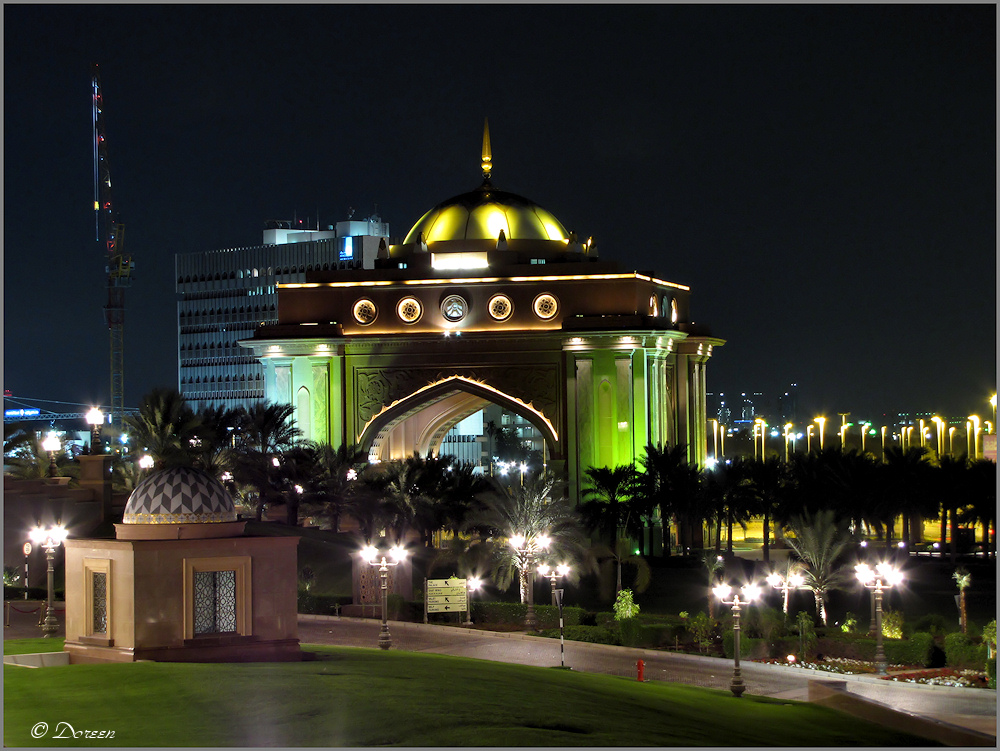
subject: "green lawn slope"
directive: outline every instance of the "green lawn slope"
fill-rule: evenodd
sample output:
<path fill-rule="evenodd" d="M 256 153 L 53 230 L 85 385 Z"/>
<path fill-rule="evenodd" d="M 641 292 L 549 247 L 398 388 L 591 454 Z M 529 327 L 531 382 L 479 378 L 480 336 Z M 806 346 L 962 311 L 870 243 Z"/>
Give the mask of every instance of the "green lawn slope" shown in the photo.
<path fill-rule="evenodd" d="M 928 743 L 814 705 L 749 696 L 737 700 L 729 692 L 657 683 L 643 683 L 610 676 L 505 664 L 448 656 L 309 645 L 318 660 L 298 663 L 210 664 L 152 663 L 89 665 L 36 669 L 4 668 L 4 746 L 50 746 L 65 743 L 75 746 L 609 746 L 910 746 Z M 53 740 L 51 736 L 60 721 L 79 731 L 114 730 L 114 739 Z M 5 641 L 5 652 L 32 651 L 41 640 Z M 44 721 L 49 727 L 45 736 L 33 739 L 31 729 Z M 60 641 L 44 640 L 45 648 L 60 648 Z"/>

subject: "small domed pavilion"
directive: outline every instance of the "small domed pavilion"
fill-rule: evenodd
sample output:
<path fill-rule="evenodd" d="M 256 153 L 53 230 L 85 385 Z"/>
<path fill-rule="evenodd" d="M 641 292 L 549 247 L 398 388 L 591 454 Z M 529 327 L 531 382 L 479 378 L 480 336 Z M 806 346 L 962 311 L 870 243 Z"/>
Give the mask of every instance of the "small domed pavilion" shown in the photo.
<path fill-rule="evenodd" d="M 219 481 L 199 468 L 179 467 L 154 472 L 137 486 L 129 498 L 121 524 L 116 524 L 116 540 L 86 539 L 66 540 L 66 649 L 73 663 L 146 660 L 193 662 L 298 660 L 300 655 L 297 631 L 296 585 L 296 537 L 253 537 L 244 535 L 245 522 L 238 519 L 231 495 Z"/>

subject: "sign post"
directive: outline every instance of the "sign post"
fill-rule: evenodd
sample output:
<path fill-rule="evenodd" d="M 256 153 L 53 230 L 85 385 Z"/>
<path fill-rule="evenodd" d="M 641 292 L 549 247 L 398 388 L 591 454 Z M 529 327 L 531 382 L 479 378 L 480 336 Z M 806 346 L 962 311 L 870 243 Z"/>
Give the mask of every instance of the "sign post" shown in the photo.
<path fill-rule="evenodd" d="M 425 593 L 425 623 L 429 613 L 446 612 L 460 613 L 468 609 L 468 596 L 466 580 L 453 577 L 448 579 L 426 580 Z"/>

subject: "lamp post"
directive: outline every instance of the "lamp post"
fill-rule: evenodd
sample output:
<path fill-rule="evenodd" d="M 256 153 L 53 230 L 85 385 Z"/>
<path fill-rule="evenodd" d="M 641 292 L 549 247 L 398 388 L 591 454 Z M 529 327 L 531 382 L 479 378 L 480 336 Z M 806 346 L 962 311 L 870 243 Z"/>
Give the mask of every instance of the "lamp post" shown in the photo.
<path fill-rule="evenodd" d="M 534 609 L 533 591 L 534 573 L 533 564 L 535 555 L 540 551 L 548 548 L 550 541 L 546 535 L 526 534 L 517 533 L 508 539 L 518 558 L 520 575 L 525 577 L 527 604 L 527 610 L 525 620 L 525 628 L 529 631 L 537 631 L 537 619 Z"/>
<path fill-rule="evenodd" d="M 392 644 L 387 622 L 388 571 L 390 567 L 399 565 L 406 558 L 406 550 L 398 545 L 390 549 L 389 554 L 393 560 L 389 562 L 384 554 L 379 559 L 379 551 L 373 546 L 366 547 L 361 553 L 364 560 L 370 565 L 378 568 L 381 579 L 382 624 L 378 640 L 378 648 L 388 650 Z"/>
<path fill-rule="evenodd" d="M 524 476 L 527 469 L 526 463 L 522 462 L 519 464 L 520 476 L 520 484 L 523 488 L 524 482 Z"/>
<path fill-rule="evenodd" d="M 914 430 L 914 426 L 911 425 L 904 428 L 903 430 L 903 434 L 905 438 L 905 447 L 908 449 L 912 441 L 911 436 L 912 431 Z"/>
<path fill-rule="evenodd" d="M 954 447 L 953 442 L 954 434 L 956 431 L 956 426 L 950 426 L 948 430 L 949 454 L 953 456 L 954 454 Z"/>
<path fill-rule="evenodd" d="M 875 659 L 877 675 L 886 675 L 887 664 L 883 645 L 882 624 L 882 605 L 883 589 L 889 588 L 902 581 L 902 573 L 886 562 L 880 562 L 873 571 L 867 564 L 862 563 L 855 566 L 856 575 L 858 579 L 865 587 L 874 591 L 875 603 L 876 637 L 877 643 Z"/>
<path fill-rule="evenodd" d="M 920 442 L 919 444 L 922 448 L 926 446 L 925 424 L 925 420 L 921 418 L 918 420 L 919 428 L 919 438 Z"/>
<path fill-rule="evenodd" d="M 882 458 L 884 462 L 885 456 L 885 445 L 887 429 L 887 426 L 883 425 L 880 430 L 881 436 Z"/>
<path fill-rule="evenodd" d="M 556 588 L 557 578 L 567 576 L 570 570 L 570 566 L 564 563 L 557 566 L 551 566 L 547 564 L 538 564 L 537 571 L 541 576 L 549 578 L 553 605 L 557 605 Z"/>
<path fill-rule="evenodd" d="M 969 456 L 971 461 L 975 461 L 978 455 L 978 435 L 980 431 L 980 418 L 976 415 L 969 415 L 967 425 L 971 423 L 972 428 L 969 432 L 971 439 Z"/>
<path fill-rule="evenodd" d="M 820 450 L 822 451 L 824 447 L 824 443 L 825 423 L 827 418 L 822 416 L 813 419 L 819 426 L 818 432 L 820 444 Z"/>
<path fill-rule="evenodd" d="M 842 453 L 846 450 L 846 435 L 848 427 L 847 423 L 842 423 L 841 430 L 840 428 L 839 434 L 841 442 L 841 449 Z"/>
<path fill-rule="evenodd" d="M 738 594 L 733 593 L 732 587 L 723 583 L 713 588 L 713 592 L 722 604 L 731 605 L 734 622 L 734 671 L 730 686 L 732 693 L 738 698 L 745 692 L 745 686 L 742 680 L 740 668 L 740 606 L 748 604 L 760 596 L 760 588 L 752 583 L 741 588 L 743 597 L 742 601 Z M 732 600 L 728 599 L 732 593 Z"/>
<path fill-rule="evenodd" d="M 42 448 L 49 454 L 50 462 L 47 472 L 47 476 L 51 478 L 59 476 L 56 461 L 56 453 L 61 449 L 61 443 L 56 432 L 49 432 L 42 443 Z"/>
<path fill-rule="evenodd" d="M 725 453 L 724 443 L 726 432 L 726 426 L 721 424 L 719 432 L 720 450 L 723 457 Z"/>
<path fill-rule="evenodd" d="M 797 571 L 791 571 L 786 578 L 775 571 L 766 577 L 766 581 L 774 588 L 783 592 L 783 614 L 787 616 L 789 608 L 789 593 L 792 589 L 796 589 L 802 587 L 805 581 L 804 577 Z"/>
<path fill-rule="evenodd" d="M 813 425 L 807 425 L 807 454 L 811 452 L 811 439 L 813 435 Z"/>
<path fill-rule="evenodd" d="M 718 443 L 719 423 L 717 419 L 711 418 L 707 421 L 713 423 L 713 458 L 717 460 L 718 458 Z"/>
<path fill-rule="evenodd" d="M 54 587 L 54 559 L 55 551 L 67 537 L 67 530 L 61 525 L 55 525 L 47 528 L 35 527 L 29 534 L 30 539 L 44 548 L 46 552 L 47 567 L 47 594 L 46 615 L 42 626 L 43 638 L 51 638 L 59 628 L 54 613 L 53 601 Z"/>
<path fill-rule="evenodd" d="M 86 416 L 86 421 L 91 427 L 91 453 L 96 454 L 103 453 L 100 438 L 100 427 L 104 422 L 104 415 L 98 407 L 93 407 L 88 412 Z"/>
<path fill-rule="evenodd" d="M 482 585 L 482 581 L 477 578 L 466 578 L 467 594 L 467 620 L 465 624 L 467 626 L 473 625 L 471 617 L 471 605 L 472 595 L 474 592 L 479 590 Z"/>
<path fill-rule="evenodd" d="M 786 465 L 789 460 L 789 442 L 791 438 L 791 430 L 793 426 L 790 422 L 784 425 L 783 435 L 784 437 L 785 459 Z"/>
<path fill-rule="evenodd" d="M 861 436 L 861 453 L 864 454 L 865 450 L 866 434 L 872 423 L 866 422 L 862 422 L 860 426 Z"/>
<path fill-rule="evenodd" d="M 154 465 L 154 460 L 150 455 L 146 454 L 141 456 L 138 462 L 140 469 L 147 471 L 151 469 Z"/>
<path fill-rule="evenodd" d="M 944 430 L 943 432 L 944 423 L 943 419 L 939 416 L 936 415 L 931 417 L 931 421 L 934 422 L 937 430 L 937 451 L 939 458 L 944 452 Z"/>

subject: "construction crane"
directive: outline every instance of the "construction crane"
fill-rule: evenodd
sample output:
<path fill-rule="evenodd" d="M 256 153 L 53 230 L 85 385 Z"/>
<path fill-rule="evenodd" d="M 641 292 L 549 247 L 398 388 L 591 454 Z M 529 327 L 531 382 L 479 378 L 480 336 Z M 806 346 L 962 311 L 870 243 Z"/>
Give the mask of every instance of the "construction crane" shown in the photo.
<path fill-rule="evenodd" d="M 105 318 L 110 334 L 110 382 L 111 424 L 120 431 L 123 425 L 124 409 L 124 347 L 125 291 L 131 284 L 134 265 L 130 254 L 125 251 L 125 229 L 112 203 L 112 189 L 106 132 L 104 122 L 102 94 L 98 66 L 95 62 L 92 75 L 94 134 L 94 204 L 97 241 L 102 244 L 107 278 L 107 303 L 104 308 Z"/>

